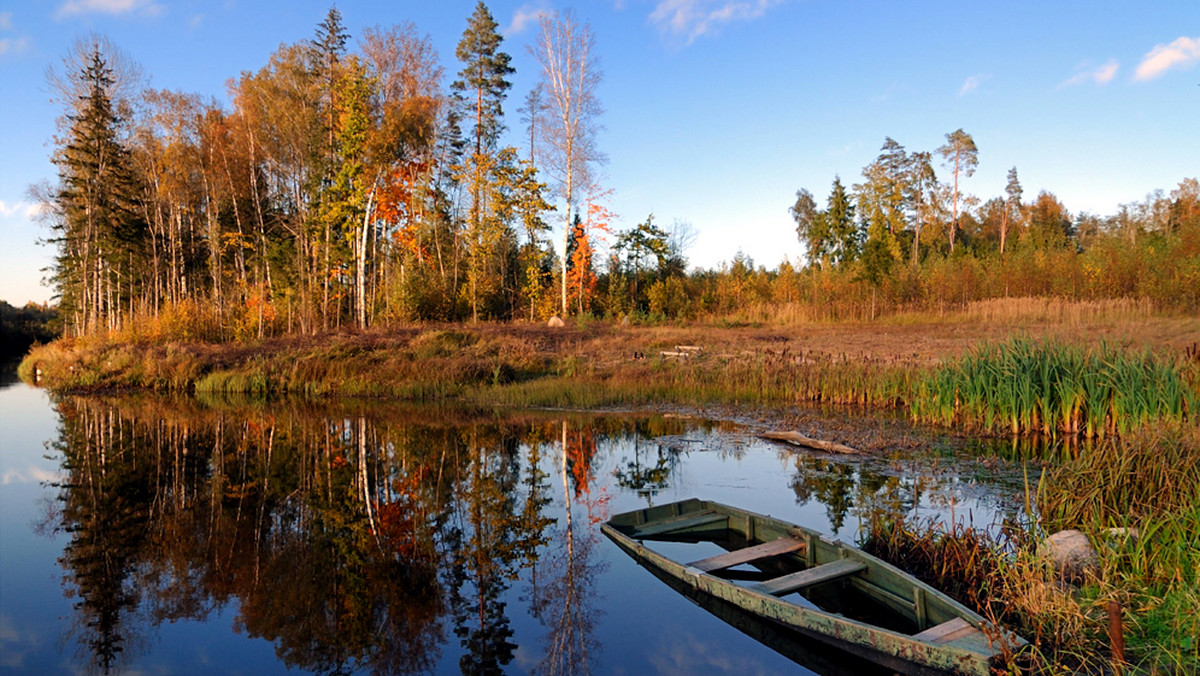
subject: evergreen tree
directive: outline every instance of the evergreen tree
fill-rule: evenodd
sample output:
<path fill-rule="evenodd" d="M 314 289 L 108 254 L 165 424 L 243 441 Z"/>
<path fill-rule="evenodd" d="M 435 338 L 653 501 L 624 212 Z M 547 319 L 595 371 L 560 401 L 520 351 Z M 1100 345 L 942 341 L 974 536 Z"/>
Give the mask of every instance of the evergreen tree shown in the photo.
<path fill-rule="evenodd" d="M 1009 171 L 1007 176 L 1006 195 L 1000 232 L 1000 253 L 1004 254 L 1006 243 L 1008 226 L 1010 217 L 1014 217 L 1014 220 L 1019 220 L 1021 211 L 1021 198 L 1023 190 L 1019 180 L 1015 165 Z"/>
<path fill-rule="evenodd" d="M 908 202 L 912 205 L 913 217 L 913 239 L 912 262 L 914 267 L 920 263 L 920 238 L 923 227 L 931 223 L 937 209 L 936 194 L 938 183 L 931 162 L 930 152 L 920 151 L 908 155 L 907 180 Z"/>
<path fill-rule="evenodd" d="M 841 182 L 839 177 L 835 177 L 828 200 L 825 218 L 830 241 L 829 250 L 833 263 L 838 266 L 853 261 L 857 257 L 859 246 L 857 229 L 854 221 L 855 207 L 850 196 Z"/>
<path fill-rule="evenodd" d="M 498 31 L 498 25 L 484 3 L 480 0 L 456 49 L 456 57 L 464 64 L 458 78 L 451 86 L 453 90 L 462 96 L 467 106 L 473 107 L 475 122 L 474 131 L 475 147 L 473 151 L 477 154 L 494 145 L 503 129 L 502 119 L 503 113 L 502 104 L 511 83 L 507 78 L 515 72 L 510 63 L 511 57 L 500 49 L 503 38 Z"/>
<path fill-rule="evenodd" d="M 340 12 L 334 5 L 329 11 L 326 18 L 318 26 L 314 37 L 309 44 L 309 57 L 313 71 L 317 76 L 321 84 L 322 102 L 325 108 L 326 140 L 326 159 L 332 164 L 336 134 L 336 85 L 339 78 L 338 68 L 342 57 L 345 53 L 349 34 L 343 24 Z"/>
<path fill-rule="evenodd" d="M 894 260 L 903 260 L 901 233 L 906 228 L 908 200 L 912 193 L 910 186 L 910 160 L 906 149 L 892 138 L 887 137 L 876 160 L 863 169 L 864 182 L 854 186 L 858 208 L 864 231 L 863 242 L 878 241 L 882 247 L 872 251 L 872 257 L 876 259 L 885 254 Z"/>
<path fill-rule="evenodd" d="M 309 174 L 310 180 L 315 180 L 316 206 L 323 242 L 322 268 L 319 277 L 323 279 L 321 312 L 323 325 L 327 327 L 330 313 L 329 305 L 333 275 L 331 264 L 331 250 L 335 243 L 335 224 L 330 213 L 334 208 L 328 203 L 337 197 L 329 192 L 339 170 L 339 109 L 338 92 L 341 75 L 341 61 L 349 35 L 343 24 L 339 10 L 335 6 L 330 8 L 325 20 L 318 25 L 314 38 L 310 41 L 308 51 L 312 71 L 318 79 L 324 134 L 319 144 L 320 150 L 315 159 L 317 166 Z"/>
<path fill-rule="evenodd" d="M 65 144 L 54 156 L 59 169 L 60 187 L 56 199 L 62 218 L 56 240 L 60 245 L 54 277 L 59 286 L 63 310 L 77 333 L 96 326 L 116 327 L 120 321 L 122 308 L 127 308 L 137 295 L 147 227 L 136 212 L 137 189 L 128 151 L 119 141 L 118 132 L 123 121 L 115 107 L 111 94 L 114 84 L 113 73 L 99 47 L 94 46 L 78 78 L 83 85 L 75 113 L 67 116 L 69 127 Z"/>
<path fill-rule="evenodd" d="M 470 199 L 468 219 L 468 240 L 472 248 L 468 252 L 469 297 L 473 319 L 478 319 L 481 286 L 494 287 L 488 270 L 504 269 L 492 259 L 501 254 L 498 244 L 504 240 L 509 219 L 499 212 L 506 208 L 503 197 L 509 188 L 497 184 L 500 179 L 497 167 L 515 163 L 515 150 L 496 151 L 497 142 L 502 129 L 503 101 L 511 84 L 507 78 L 515 71 L 510 65 L 511 57 L 500 49 L 503 39 L 498 30 L 498 25 L 482 0 L 478 4 L 456 49 L 456 56 L 464 65 L 452 87 L 459 101 L 474 114 L 474 150 L 459 169 L 458 178 L 465 183 Z"/>
<path fill-rule="evenodd" d="M 972 136 L 960 128 L 946 135 L 946 144 L 938 148 L 938 152 L 945 158 L 948 166 L 952 166 L 954 176 L 953 209 L 949 240 L 951 253 L 953 253 L 958 225 L 959 177 L 960 173 L 966 177 L 972 176 L 978 163 L 978 151 Z"/>

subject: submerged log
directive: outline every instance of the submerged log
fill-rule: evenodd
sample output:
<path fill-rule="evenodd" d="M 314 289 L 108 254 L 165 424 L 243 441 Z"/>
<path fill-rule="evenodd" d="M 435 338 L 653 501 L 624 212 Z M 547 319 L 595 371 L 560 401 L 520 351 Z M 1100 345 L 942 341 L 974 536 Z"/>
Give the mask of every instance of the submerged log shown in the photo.
<path fill-rule="evenodd" d="M 853 447 L 835 442 L 808 437 L 795 431 L 770 431 L 759 434 L 759 438 L 783 442 L 802 447 L 837 453 L 856 455 L 860 455 L 864 453 Z"/>

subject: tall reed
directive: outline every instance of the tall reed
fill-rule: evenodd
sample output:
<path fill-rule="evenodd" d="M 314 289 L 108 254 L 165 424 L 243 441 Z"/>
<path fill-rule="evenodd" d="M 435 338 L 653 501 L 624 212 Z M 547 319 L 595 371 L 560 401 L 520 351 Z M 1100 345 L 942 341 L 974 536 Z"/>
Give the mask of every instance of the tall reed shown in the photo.
<path fill-rule="evenodd" d="M 1123 351 L 1106 344 L 1091 348 L 1046 340 L 1040 342 L 1017 337 L 1006 342 L 985 345 L 957 361 L 945 362 L 917 387 L 909 406 L 915 419 L 993 432 L 1061 434 L 1095 437 L 1124 433 L 1156 422 L 1194 419 L 1200 400 L 1200 382 L 1194 367 L 1148 352 Z"/>

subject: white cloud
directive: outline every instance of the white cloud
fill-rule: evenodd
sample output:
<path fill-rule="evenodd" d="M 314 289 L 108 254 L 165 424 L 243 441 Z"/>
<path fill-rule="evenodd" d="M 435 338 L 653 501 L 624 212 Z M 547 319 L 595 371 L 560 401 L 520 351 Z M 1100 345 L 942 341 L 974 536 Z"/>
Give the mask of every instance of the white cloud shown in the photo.
<path fill-rule="evenodd" d="M 974 75 L 967 77 L 961 87 L 958 95 L 962 96 L 971 92 L 977 89 L 984 79 L 984 76 L 978 75 Z"/>
<path fill-rule="evenodd" d="M 1078 85 L 1090 82 L 1094 82 L 1098 84 L 1105 84 L 1114 79 L 1119 69 L 1119 63 L 1114 59 L 1110 59 L 1109 61 L 1098 67 L 1093 68 L 1087 63 L 1081 65 L 1079 72 L 1059 85 L 1059 88 Z"/>
<path fill-rule="evenodd" d="M 760 17 L 773 7 L 780 4 L 784 0 L 659 0 L 648 20 L 662 31 L 684 39 L 688 45 L 696 39 L 717 29 L 722 25 L 738 21 L 749 21 Z"/>
<path fill-rule="evenodd" d="M 4 56 L 10 54 L 16 54 L 22 52 L 28 47 L 29 41 L 28 37 L 21 37 L 19 38 L 4 38 L 0 39 L 0 56 Z"/>
<path fill-rule="evenodd" d="M 504 31 L 505 35 L 512 35 L 519 34 L 531 25 L 537 22 L 542 17 L 550 13 L 549 9 L 542 5 L 537 5 L 525 4 L 518 8 L 514 14 L 508 29 Z"/>
<path fill-rule="evenodd" d="M 12 12 L 0 12 L 0 30 L 10 30 L 12 27 Z"/>
<path fill-rule="evenodd" d="M 28 207 L 25 203 L 21 202 L 10 205 L 6 202 L 0 199 L 0 218 L 7 218 L 16 214 L 27 212 Z"/>
<path fill-rule="evenodd" d="M 0 485 L 6 485 L 30 483 L 50 483 L 62 481 L 65 477 L 59 472 L 44 469 L 34 466 L 30 466 L 24 472 L 15 468 L 11 468 L 4 472 L 0 479 Z"/>
<path fill-rule="evenodd" d="M 1144 81 L 1158 77 L 1168 70 L 1175 67 L 1188 67 L 1200 60 L 1200 37 L 1193 38 L 1181 37 L 1168 44 L 1159 44 L 1144 56 L 1135 73 L 1135 80 Z"/>
<path fill-rule="evenodd" d="M 95 13 L 117 15 L 138 12 L 153 15 L 161 13 L 164 9 L 152 0 L 68 0 L 56 11 L 56 18 L 64 18 L 77 15 Z"/>
<path fill-rule="evenodd" d="M 18 217 L 31 221 L 35 221 L 42 214 L 43 208 L 41 204 L 34 202 L 22 202 L 10 203 L 0 200 L 0 219 L 8 219 Z"/>

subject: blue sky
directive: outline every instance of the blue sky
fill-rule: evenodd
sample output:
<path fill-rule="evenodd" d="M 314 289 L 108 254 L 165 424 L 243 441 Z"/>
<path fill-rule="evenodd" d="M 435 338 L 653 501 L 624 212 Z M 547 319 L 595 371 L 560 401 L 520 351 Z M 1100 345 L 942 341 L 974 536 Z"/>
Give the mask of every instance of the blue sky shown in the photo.
<path fill-rule="evenodd" d="M 503 30 L 517 70 L 507 106 L 512 144 L 521 144 L 517 108 L 538 74 L 526 47 L 534 38 L 536 12 L 571 8 L 594 29 L 605 76 L 599 94 L 605 109 L 600 145 L 609 159 L 602 172 L 620 228 L 633 226 L 653 211 L 657 223 L 690 222 L 698 236 L 689 254 L 694 266 L 715 267 L 741 250 L 766 267 L 803 257 L 787 209 L 801 186 L 823 200 L 835 175 L 852 185 L 889 135 L 911 150 L 933 150 L 956 128 L 972 134 L 980 151 L 978 171 L 962 188 L 985 199 L 1002 193 L 1008 168 L 1016 165 L 1028 198 L 1043 189 L 1053 191 L 1071 211 L 1110 215 L 1116 207 L 1200 173 L 1200 1 L 1126 2 L 859 2 L 843 0 L 619 0 L 496 2 L 487 3 Z M 278 45 L 308 39 L 331 5 L 325 0 L 0 0 L 0 298 L 16 304 L 50 298 L 38 281 L 51 253 L 34 242 L 45 234 L 31 218 L 26 186 L 56 175 L 48 159 L 56 115 L 44 78 L 77 37 L 91 30 L 105 34 L 142 66 L 154 87 L 198 93 L 224 100 L 226 80 L 261 67 Z M 459 68 L 452 55 L 475 0 L 341 1 L 336 4 L 354 37 L 365 27 L 411 21 L 434 42 L 450 80 Z"/>

